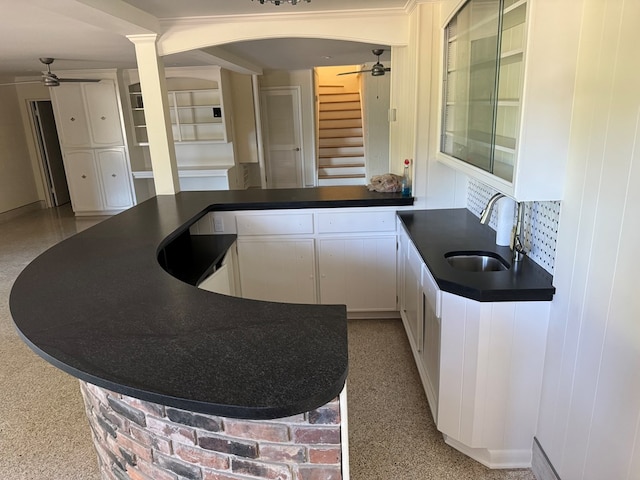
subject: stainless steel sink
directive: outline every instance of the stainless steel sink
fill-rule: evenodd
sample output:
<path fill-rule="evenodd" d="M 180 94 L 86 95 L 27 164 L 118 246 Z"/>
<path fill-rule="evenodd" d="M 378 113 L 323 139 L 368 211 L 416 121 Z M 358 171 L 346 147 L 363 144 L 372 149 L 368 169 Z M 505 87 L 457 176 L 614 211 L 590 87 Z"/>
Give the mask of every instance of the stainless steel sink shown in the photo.
<path fill-rule="evenodd" d="M 444 255 L 449 264 L 453 267 L 457 269 L 473 272 L 503 271 L 509 269 L 509 264 L 503 258 L 496 254 L 491 252 L 463 252 L 458 251 L 454 252 L 449 252 Z"/>

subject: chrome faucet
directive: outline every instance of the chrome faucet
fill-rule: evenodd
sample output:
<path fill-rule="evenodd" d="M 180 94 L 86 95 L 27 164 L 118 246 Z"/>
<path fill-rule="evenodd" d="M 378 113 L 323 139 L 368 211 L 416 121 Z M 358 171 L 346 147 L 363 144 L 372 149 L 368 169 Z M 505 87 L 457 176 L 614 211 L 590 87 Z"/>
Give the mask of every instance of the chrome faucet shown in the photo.
<path fill-rule="evenodd" d="M 485 225 L 489 222 L 494 207 L 497 201 L 501 198 L 505 197 L 505 195 L 501 193 L 497 193 L 491 197 L 487 204 L 485 208 L 481 213 L 480 218 L 480 223 Z"/>
<path fill-rule="evenodd" d="M 520 262 L 527 253 L 523 240 L 523 232 L 522 232 L 524 221 L 524 202 L 517 202 L 517 218 L 512 235 L 511 243 L 511 247 L 513 254 L 513 262 Z"/>

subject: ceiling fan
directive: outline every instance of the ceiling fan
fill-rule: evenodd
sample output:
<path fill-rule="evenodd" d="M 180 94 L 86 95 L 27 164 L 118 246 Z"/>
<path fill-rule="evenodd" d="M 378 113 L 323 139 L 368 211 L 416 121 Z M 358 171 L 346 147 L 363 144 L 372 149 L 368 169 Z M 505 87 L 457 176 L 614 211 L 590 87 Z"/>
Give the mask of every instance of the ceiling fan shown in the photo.
<path fill-rule="evenodd" d="M 67 82 L 100 82 L 100 79 L 68 78 L 60 78 L 51 71 L 51 65 L 55 59 L 50 57 L 39 57 L 40 62 L 47 66 L 47 72 L 42 72 L 41 80 L 27 81 L 0 84 L 0 86 L 8 85 L 29 84 L 38 83 L 42 82 L 43 85 L 49 87 L 55 87 L 60 85 L 60 83 Z"/>
<path fill-rule="evenodd" d="M 385 71 L 386 72 L 392 71 L 390 67 L 384 67 L 380 62 L 380 56 L 385 51 L 382 49 L 375 49 L 371 51 L 377 58 L 377 62 L 373 65 L 371 69 L 367 70 L 363 70 L 351 72 L 343 72 L 336 75 L 346 75 L 362 73 L 371 72 L 372 76 L 380 76 L 385 75 Z"/>

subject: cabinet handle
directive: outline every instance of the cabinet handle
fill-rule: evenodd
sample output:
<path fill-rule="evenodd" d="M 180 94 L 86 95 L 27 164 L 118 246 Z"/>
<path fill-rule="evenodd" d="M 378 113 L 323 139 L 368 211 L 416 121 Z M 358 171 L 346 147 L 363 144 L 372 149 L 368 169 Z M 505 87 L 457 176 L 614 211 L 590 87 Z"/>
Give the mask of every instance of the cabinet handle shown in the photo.
<path fill-rule="evenodd" d="M 112 177 L 115 178 L 116 176 L 116 174 L 112 174 Z"/>
<path fill-rule="evenodd" d="M 70 120 L 72 122 L 76 121 L 75 120 L 75 117 L 71 117 Z"/>
<path fill-rule="evenodd" d="M 85 176 L 84 174 L 80 177 L 84 179 L 87 178 L 86 175 Z"/>
<path fill-rule="evenodd" d="M 101 120 L 105 120 L 107 118 L 105 116 L 101 116 Z"/>

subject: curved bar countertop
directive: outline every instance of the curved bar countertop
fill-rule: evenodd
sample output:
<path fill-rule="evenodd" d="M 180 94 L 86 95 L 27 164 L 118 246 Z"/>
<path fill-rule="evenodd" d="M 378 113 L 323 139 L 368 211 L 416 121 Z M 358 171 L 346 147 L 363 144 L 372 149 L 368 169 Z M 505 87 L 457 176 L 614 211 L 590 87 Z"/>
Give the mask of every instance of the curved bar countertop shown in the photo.
<path fill-rule="evenodd" d="M 345 306 L 280 304 L 230 297 L 201 290 L 169 275 L 158 263 L 157 252 L 209 211 L 384 206 L 412 205 L 413 200 L 397 194 L 369 193 L 365 187 L 322 187 L 306 189 L 194 192 L 155 197 L 53 246 L 28 265 L 16 280 L 9 299 L 12 316 L 22 338 L 38 354 L 57 367 L 89 383 L 136 398 L 191 411 L 236 418 L 264 419 L 284 417 L 315 409 L 336 397 L 344 387 L 348 366 Z"/>

